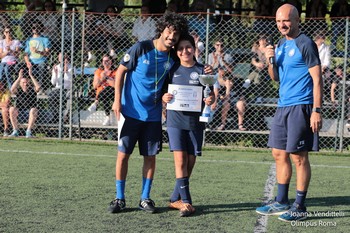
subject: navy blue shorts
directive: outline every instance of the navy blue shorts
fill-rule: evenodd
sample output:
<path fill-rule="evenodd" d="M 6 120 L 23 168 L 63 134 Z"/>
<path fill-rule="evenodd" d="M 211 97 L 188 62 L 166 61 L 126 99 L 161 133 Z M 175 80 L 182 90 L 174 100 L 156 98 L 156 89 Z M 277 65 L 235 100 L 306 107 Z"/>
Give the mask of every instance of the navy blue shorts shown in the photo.
<path fill-rule="evenodd" d="M 138 141 L 140 155 L 147 156 L 152 156 L 157 154 L 161 151 L 162 147 L 162 130 L 161 121 L 157 122 L 146 122 L 135 119 L 129 117 L 125 117 L 125 123 L 119 127 L 121 127 L 120 136 L 118 142 L 118 150 L 129 155 L 132 154 L 134 147 Z"/>
<path fill-rule="evenodd" d="M 284 150 L 289 153 L 304 151 L 319 151 L 319 137 L 318 133 L 313 133 L 310 124 L 310 119 L 312 111 L 312 105 L 295 105 L 297 106 L 282 107 L 278 107 L 272 122 L 268 143 L 268 147 Z"/>
<path fill-rule="evenodd" d="M 202 151 L 203 137 L 203 130 L 186 130 L 170 127 L 167 128 L 167 129 L 169 141 L 169 146 L 171 151 L 185 151 L 190 155 L 201 156 Z"/>

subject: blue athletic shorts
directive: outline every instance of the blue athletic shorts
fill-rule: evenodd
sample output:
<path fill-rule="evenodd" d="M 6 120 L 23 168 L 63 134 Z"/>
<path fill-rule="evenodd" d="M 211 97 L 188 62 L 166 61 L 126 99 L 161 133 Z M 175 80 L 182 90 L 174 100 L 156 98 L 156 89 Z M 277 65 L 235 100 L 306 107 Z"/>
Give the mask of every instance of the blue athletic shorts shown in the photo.
<path fill-rule="evenodd" d="M 186 151 L 190 155 L 201 156 L 202 151 L 203 137 L 203 130 L 184 130 L 176 128 L 171 127 L 167 127 L 168 136 L 169 140 L 169 146 L 171 151 Z"/>
<path fill-rule="evenodd" d="M 157 122 L 146 122 L 138 120 L 125 116 L 125 122 L 121 127 L 120 135 L 118 143 L 118 150 L 129 155 L 132 153 L 137 141 L 138 142 L 140 155 L 147 156 L 152 156 L 157 154 L 161 151 L 162 147 L 162 130 L 161 121 Z"/>
<path fill-rule="evenodd" d="M 268 143 L 268 147 L 284 150 L 289 153 L 297 152 L 302 151 L 319 151 L 319 137 L 318 133 L 313 133 L 310 124 L 310 119 L 312 111 L 312 105 L 296 105 L 294 106 L 282 107 L 278 107 L 272 122 Z"/>

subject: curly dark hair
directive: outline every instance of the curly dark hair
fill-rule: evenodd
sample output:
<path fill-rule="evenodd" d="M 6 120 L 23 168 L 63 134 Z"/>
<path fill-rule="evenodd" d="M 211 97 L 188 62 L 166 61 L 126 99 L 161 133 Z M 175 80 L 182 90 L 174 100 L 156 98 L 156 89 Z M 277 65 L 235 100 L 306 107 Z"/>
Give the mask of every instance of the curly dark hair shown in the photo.
<path fill-rule="evenodd" d="M 156 24 L 156 38 L 159 38 L 164 29 L 168 27 L 173 27 L 174 29 L 175 30 L 180 32 L 180 34 L 188 34 L 188 23 L 186 19 L 183 15 L 174 13 L 175 12 L 167 12 L 160 18 L 159 19 Z"/>

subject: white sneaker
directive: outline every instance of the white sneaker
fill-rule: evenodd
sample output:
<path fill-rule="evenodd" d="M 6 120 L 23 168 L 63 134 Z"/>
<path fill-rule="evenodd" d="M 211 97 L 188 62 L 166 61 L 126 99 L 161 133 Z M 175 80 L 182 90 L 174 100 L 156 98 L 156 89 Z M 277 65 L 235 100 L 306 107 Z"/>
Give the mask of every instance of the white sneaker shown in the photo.
<path fill-rule="evenodd" d="M 111 49 L 111 50 L 109 55 L 114 59 L 118 58 L 117 57 L 117 54 L 116 54 L 114 49 Z"/>
<path fill-rule="evenodd" d="M 96 103 L 94 103 L 88 108 L 88 112 L 89 111 L 92 113 L 96 111 L 97 107 Z"/>
<path fill-rule="evenodd" d="M 106 116 L 106 117 L 103 123 L 103 126 L 109 126 L 110 124 L 110 116 Z"/>
<path fill-rule="evenodd" d="M 91 61 L 95 59 L 95 56 L 90 52 L 88 52 L 88 61 Z"/>

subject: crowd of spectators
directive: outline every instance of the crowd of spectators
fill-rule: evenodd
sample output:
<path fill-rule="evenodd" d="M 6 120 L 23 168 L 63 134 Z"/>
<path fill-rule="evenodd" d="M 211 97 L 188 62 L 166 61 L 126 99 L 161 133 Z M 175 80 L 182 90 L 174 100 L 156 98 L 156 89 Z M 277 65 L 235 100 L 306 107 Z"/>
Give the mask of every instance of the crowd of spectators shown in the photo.
<path fill-rule="evenodd" d="M 209 41 L 214 45 L 208 50 L 208 60 L 205 62 L 205 42 L 207 30 L 207 18 L 205 14 L 208 8 L 213 13 L 215 8 L 211 0 L 195 0 L 191 5 L 188 0 L 154 1 L 143 0 L 140 10 L 140 16 L 132 22 L 132 26 L 128 25 L 120 14 L 124 8 L 124 1 L 115 1 L 111 0 L 95 5 L 96 1 L 91 1 L 90 8 L 86 13 L 84 23 L 80 17 L 73 17 L 72 8 L 67 8 L 63 38 L 65 51 L 70 50 L 72 40 L 79 45 L 73 49 L 75 50 L 83 44 L 82 58 L 87 66 L 99 66 L 98 62 L 94 62 L 95 58 L 109 59 L 115 64 L 117 56 L 124 52 L 125 48 L 133 42 L 151 39 L 156 35 L 156 29 L 155 24 L 157 17 L 168 11 L 180 13 L 189 12 L 196 12 L 196 14 L 187 16 L 191 33 L 195 40 L 197 50 L 195 54 L 197 61 L 212 65 L 220 77 L 218 88 L 222 90 L 218 96 L 224 106 L 228 108 L 221 110 L 221 123 L 217 129 L 225 129 L 231 103 L 236 103 L 235 107 L 238 113 L 238 129 L 245 130 L 243 123 L 246 109 L 248 92 L 242 95 L 235 101 L 226 101 L 234 98 L 227 92 L 235 92 L 235 84 L 232 79 L 235 68 L 235 62 L 239 59 L 229 51 L 223 48 L 228 39 L 221 38 Z M 73 61 L 69 61 L 69 55 L 66 54 L 55 63 L 61 49 L 61 14 L 56 11 L 56 3 L 51 0 L 24 0 L 26 10 L 20 18 L 11 17 L 11 13 L 5 11 L 4 5 L 0 3 L 0 28 L 1 32 L 0 49 L 0 80 L 5 89 L 1 92 L 6 93 L 12 89 L 12 85 L 18 78 L 21 68 L 26 75 L 29 70 L 40 86 L 39 94 L 45 94 L 49 97 L 50 121 L 56 122 L 59 117 L 58 112 L 59 90 L 62 83 L 64 100 L 68 102 L 72 85 L 73 73 Z M 260 37 L 254 45 L 250 54 L 251 58 L 251 71 L 248 77 L 242 77 L 251 83 L 250 90 L 263 92 L 258 97 L 264 95 L 264 88 L 261 83 L 269 80 L 265 71 L 266 63 L 263 59 L 263 48 L 266 42 L 266 35 L 259 34 L 259 30 L 266 28 L 270 29 L 268 21 L 265 17 L 273 16 L 275 9 L 283 3 L 287 2 L 296 6 L 301 11 L 300 1 L 294 0 L 283 1 L 257 0 L 255 14 L 256 18 L 254 24 L 257 28 L 256 32 Z M 314 28 L 309 28 L 318 47 L 322 64 L 323 74 L 334 77 L 337 69 L 331 69 L 331 56 L 338 56 L 337 45 L 340 35 L 345 33 L 345 21 L 335 18 L 329 32 L 322 27 L 315 32 Z M 340 17 L 350 16 L 350 6 L 346 0 L 337 0 L 330 8 L 321 0 L 313 0 L 307 3 L 305 14 L 310 20 L 323 18 L 329 13 L 331 17 Z M 92 113 L 99 105 L 105 111 L 106 117 L 103 125 L 109 125 L 110 118 L 108 106 L 109 102 L 100 101 L 98 87 L 96 87 L 97 73 L 102 77 L 106 68 L 102 62 L 101 68 L 96 71 L 93 85 L 95 101 L 90 109 Z M 2 108 L 5 132 L 9 126 L 4 122 L 10 107 L 5 104 Z M 209 17 L 209 34 L 215 33 L 217 24 Z M 68 104 L 64 104 L 63 116 L 66 120 L 69 108 Z M 62 68 L 64 79 L 59 78 Z M 331 44 L 326 42 L 329 35 Z M 52 76 L 50 81 L 50 71 Z"/>

